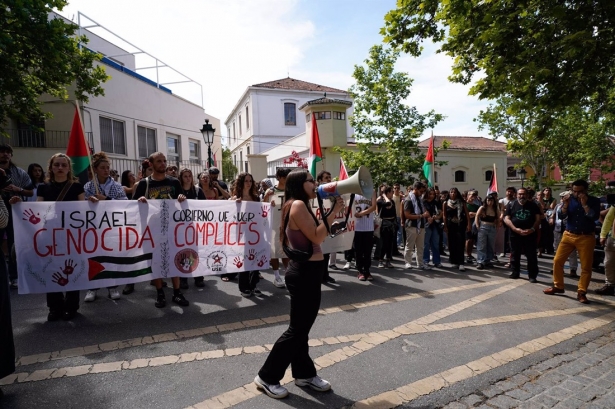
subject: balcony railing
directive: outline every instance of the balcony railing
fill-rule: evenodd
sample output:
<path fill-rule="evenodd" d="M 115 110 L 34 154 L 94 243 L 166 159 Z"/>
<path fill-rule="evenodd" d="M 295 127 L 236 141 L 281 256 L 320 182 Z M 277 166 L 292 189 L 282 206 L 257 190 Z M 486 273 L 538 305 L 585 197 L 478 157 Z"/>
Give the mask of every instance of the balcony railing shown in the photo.
<path fill-rule="evenodd" d="M 70 131 L 62 131 L 46 130 L 41 132 L 29 130 L 8 129 L 4 131 L 9 135 L 0 134 L 0 143 L 11 145 L 14 148 L 48 148 L 65 150 L 67 147 L 70 134 Z M 93 147 L 93 136 L 92 132 L 86 132 L 86 137 L 90 147 Z"/>

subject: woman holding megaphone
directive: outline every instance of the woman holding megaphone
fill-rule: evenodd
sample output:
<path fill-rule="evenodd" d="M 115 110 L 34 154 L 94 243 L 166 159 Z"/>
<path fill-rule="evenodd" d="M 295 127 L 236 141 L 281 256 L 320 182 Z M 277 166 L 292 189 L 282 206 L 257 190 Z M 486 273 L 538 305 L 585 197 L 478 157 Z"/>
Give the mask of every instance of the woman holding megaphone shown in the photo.
<path fill-rule="evenodd" d="M 328 391 L 331 387 L 329 382 L 317 376 L 314 364 L 309 355 L 309 332 L 317 316 L 321 299 L 321 280 L 326 267 L 321 247 L 328 233 L 325 225 L 320 223 L 309 207 L 309 200 L 316 198 L 315 181 L 311 174 L 304 170 L 293 170 L 288 176 L 286 180 L 284 205 L 282 209 L 282 221 L 280 229 L 280 237 L 285 251 L 291 260 L 285 276 L 286 285 L 291 297 L 290 326 L 275 343 L 265 363 L 254 380 L 256 386 L 272 398 L 281 399 L 288 395 L 288 390 L 279 383 L 290 364 L 297 386 L 308 386 L 317 391 Z M 327 218 L 330 225 L 334 221 L 335 215 L 344 208 L 344 200 L 337 196 L 333 208 Z"/>

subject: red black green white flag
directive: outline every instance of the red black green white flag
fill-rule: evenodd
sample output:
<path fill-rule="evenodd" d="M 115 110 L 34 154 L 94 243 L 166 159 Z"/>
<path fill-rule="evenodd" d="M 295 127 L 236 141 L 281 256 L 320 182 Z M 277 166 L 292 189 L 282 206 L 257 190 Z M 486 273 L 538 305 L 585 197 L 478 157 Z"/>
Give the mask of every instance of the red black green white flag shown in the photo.
<path fill-rule="evenodd" d="M 423 172 L 425 177 L 428 182 L 429 188 L 434 186 L 433 174 L 434 170 L 434 137 L 432 131 L 429 147 L 425 159 L 423 166 Z"/>
<path fill-rule="evenodd" d="M 84 184 L 88 182 L 88 168 L 90 165 L 90 159 L 88 147 L 86 143 L 85 135 L 83 129 L 78 108 L 76 107 L 73 121 L 68 143 L 66 155 L 67 155 L 71 158 L 73 174 L 77 177 L 80 183 Z"/>
<path fill-rule="evenodd" d="M 147 253 L 137 256 L 125 257 L 103 256 L 92 257 L 88 259 L 88 277 L 90 281 L 96 280 L 107 279 L 132 278 L 152 273 L 152 265 L 153 253 Z"/>
<path fill-rule="evenodd" d="M 494 162 L 494 164 L 489 187 L 487 192 L 487 196 L 488 195 L 495 192 L 496 194 L 498 191 L 497 179 L 496 170 L 496 166 Z"/>
<path fill-rule="evenodd" d="M 309 166 L 310 172 L 315 179 L 317 177 L 316 164 L 322 161 L 322 152 L 319 137 L 316 118 L 312 112 L 312 131 L 309 155 Z"/>

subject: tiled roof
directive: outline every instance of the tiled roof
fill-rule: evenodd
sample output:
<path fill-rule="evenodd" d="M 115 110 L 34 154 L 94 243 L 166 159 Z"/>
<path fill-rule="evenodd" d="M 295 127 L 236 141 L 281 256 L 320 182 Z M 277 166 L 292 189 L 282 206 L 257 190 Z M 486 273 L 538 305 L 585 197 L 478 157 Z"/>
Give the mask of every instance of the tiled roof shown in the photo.
<path fill-rule="evenodd" d="M 444 139 L 450 143 L 448 149 L 461 150 L 497 151 L 506 152 L 506 143 L 493 140 L 489 138 L 481 137 L 451 136 L 434 136 L 434 147 L 438 148 L 442 147 Z M 430 138 L 419 142 L 419 147 L 429 148 Z"/>
<path fill-rule="evenodd" d="M 304 104 L 298 109 L 302 110 L 305 106 L 319 105 L 334 104 L 340 104 L 349 106 L 353 106 L 351 101 L 336 99 L 329 98 L 325 97 L 309 101 Z"/>
<path fill-rule="evenodd" d="M 272 81 L 259 84 L 252 85 L 252 87 L 293 90 L 310 91 L 332 92 L 341 93 L 347 93 L 347 91 L 299 80 L 288 77 L 281 79 Z"/>

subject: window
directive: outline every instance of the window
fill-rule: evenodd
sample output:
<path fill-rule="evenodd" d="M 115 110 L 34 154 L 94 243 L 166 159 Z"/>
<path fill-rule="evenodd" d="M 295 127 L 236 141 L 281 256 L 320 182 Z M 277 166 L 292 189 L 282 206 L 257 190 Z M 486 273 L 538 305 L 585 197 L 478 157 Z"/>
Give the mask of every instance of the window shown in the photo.
<path fill-rule="evenodd" d="M 117 121 L 109 118 L 99 117 L 100 125 L 101 150 L 107 153 L 110 153 L 126 155 L 125 125 L 123 121 Z"/>
<path fill-rule="evenodd" d="M 296 104 L 294 103 L 284 103 L 284 113 L 285 125 L 290 126 L 296 126 Z"/>
<path fill-rule="evenodd" d="M 241 115 L 238 116 L 239 130 L 239 134 L 241 137 L 242 133 L 242 126 Z"/>
<path fill-rule="evenodd" d="M 456 170 L 454 174 L 454 178 L 455 182 L 465 182 L 465 171 L 460 170 Z"/>
<path fill-rule="evenodd" d="M 340 120 L 345 120 L 345 113 L 343 112 L 335 112 L 334 110 L 333 115 L 333 119 Z"/>
<path fill-rule="evenodd" d="M 180 145 L 179 136 L 175 136 L 167 133 L 167 160 L 168 164 L 174 163 L 179 165 L 180 157 Z"/>
<path fill-rule="evenodd" d="M 239 156 L 240 154 L 239 161 L 239 167 L 238 167 L 240 172 L 242 172 L 243 166 L 243 153 L 240 149 Z"/>
<path fill-rule="evenodd" d="M 229 144 L 231 141 L 231 128 L 229 127 L 226 129 L 228 130 L 227 135 Z"/>
<path fill-rule="evenodd" d="M 250 155 L 250 146 L 247 146 L 247 155 Z"/>
<path fill-rule="evenodd" d="M 233 163 L 236 168 L 237 165 L 237 156 L 235 153 L 233 156 Z"/>
<path fill-rule="evenodd" d="M 151 128 L 147 128 L 142 126 L 137 126 L 138 136 L 138 153 L 140 158 L 147 158 L 153 153 L 157 151 L 156 130 Z"/>
<path fill-rule="evenodd" d="M 490 182 L 493 174 L 493 171 L 491 170 L 487 170 L 485 173 L 485 181 Z"/>
<path fill-rule="evenodd" d="M 234 121 L 233 124 L 233 138 L 236 143 L 237 138 L 236 137 L 236 126 Z"/>
<path fill-rule="evenodd" d="M 200 164 L 200 152 L 199 147 L 200 145 L 198 141 L 190 140 L 189 141 L 189 149 L 190 163 L 195 164 Z"/>
<path fill-rule="evenodd" d="M 329 111 L 326 111 L 322 112 L 314 112 L 314 115 L 317 120 L 320 120 L 331 119 L 331 112 Z"/>
<path fill-rule="evenodd" d="M 438 183 L 438 172 L 436 171 L 434 171 L 434 183 Z"/>
<path fill-rule="evenodd" d="M 517 178 L 517 170 L 513 167 L 512 166 L 507 168 L 507 177 L 510 178 Z"/>
<path fill-rule="evenodd" d="M 309 123 L 311 120 L 311 114 L 308 113 L 306 116 L 306 123 Z"/>
<path fill-rule="evenodd" d="M 246 110 L 245 114 L 246 120 L 246 129 L 248 130 L 250 125 L 249 124 L 249 108 L 250 107 L 246 106 Z"/>

